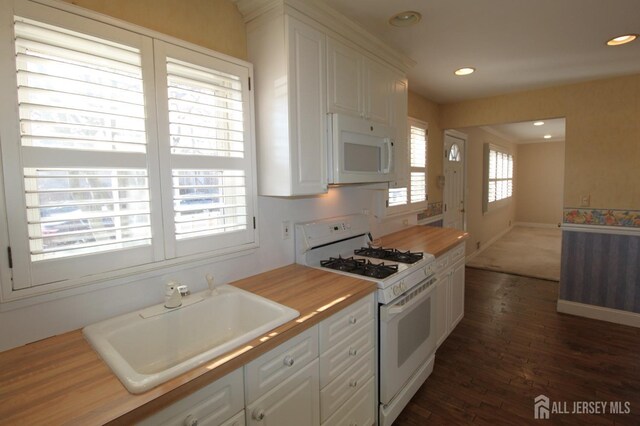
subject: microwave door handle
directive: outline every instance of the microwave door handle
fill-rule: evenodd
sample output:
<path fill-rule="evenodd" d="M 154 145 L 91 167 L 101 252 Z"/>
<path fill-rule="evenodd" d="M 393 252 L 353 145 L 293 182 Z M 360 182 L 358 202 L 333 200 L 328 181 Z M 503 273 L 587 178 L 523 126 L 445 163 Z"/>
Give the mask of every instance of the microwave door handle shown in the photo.
<path fill-rule="evenodd" d="M 387 161 L 388 159 L 387 167 L 382 170 L 382 173 L 390 173 L 393 162 L 393 140 L 389 138 L 386 139 L 387 151 Z"/>

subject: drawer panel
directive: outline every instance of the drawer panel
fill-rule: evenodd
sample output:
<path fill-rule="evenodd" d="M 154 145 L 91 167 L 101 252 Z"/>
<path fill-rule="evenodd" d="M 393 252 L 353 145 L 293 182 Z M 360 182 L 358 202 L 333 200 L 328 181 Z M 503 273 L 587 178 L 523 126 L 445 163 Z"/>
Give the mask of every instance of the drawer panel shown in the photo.
<path fill-rule="evenodd" d="M 374 294 L 370 294 L 361 300 L 344 309 L 320 323 L 320 351 L 325 352 L 331 349 L 337 344 L 348 337 L 354 331 L 359 328 L 359 324 L 366 322 L 374 318 L 374 313 L 375 305 Z"/>
<path fill-rule="evenodd" d="M 240 411 L 244 409 L 244 392 L 242 368 L 240 368 L 169 406 L 138 423 L 140 425 L 152 426 L 163 425 L 183 425 L 188 416 L 199 420 L 200 424 L 213 425 L 219 425 Z"/>
<path fill-rule="evenodd" d="M 352 334 L 333 348 L 320 356 L 320 384 L 321 388 L 327 385 L 344 371 L 359 360 L 366 354 L 368 350 L 374 346 L 375 332 L 374 321 L 371 320 L 364 324 Z"/>
<path fill-rule="evenodd" d="M 438 273 L 446 269 L 449 264 L 449 252 L 448 252 L 437 258 L 436 257 L 435 266 L 436 273 Z"/>
<path fill-rule="evenodd" d="M 465 244 L 463 243 L 453 249 L 449 252 L 451 259 L 450 261 L 452 264 L 463 257 L 464 257 L 465 251 Z"/>
<path fill-rule="evenodd" d="M 329 418 L 322 426 L 351 426 L 355 425 L 362 426 L 367 426 L 375 424 L 377 411 L 375 405 L 375 382 L 373 377 L 366 382 L 364 386 Z"/>
<path fill-rule="evenodd" d="M 364 357 L 333 381 L 320 392 L 321 422 L 327 419 L 350 398 L 354 395 L 366 384 L 368 379 L 374 376 L 375 361 L 374 350 L 370 349 Z"/>
<path fill-rule="evenodd" d="M 246 389 L 246 399 L 248 404 L 254 401 L 271 389 L 301 369 L 312 360 L 318 357 L 318 327 L 314 326 L 302 333 L 245 365 L 244 370 Z"/>

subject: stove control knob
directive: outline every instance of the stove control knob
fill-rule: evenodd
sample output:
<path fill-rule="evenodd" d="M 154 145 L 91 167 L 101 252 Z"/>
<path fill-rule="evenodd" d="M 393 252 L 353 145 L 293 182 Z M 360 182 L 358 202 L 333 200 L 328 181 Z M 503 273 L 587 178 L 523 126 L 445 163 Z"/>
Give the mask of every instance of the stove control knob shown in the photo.
<path fill-rule="evenodd" d="M 394 296 L 398 296 L 401 292 L 400 286 L 399 285 L 395 285 L 393 288 L 393 292 Z"/>

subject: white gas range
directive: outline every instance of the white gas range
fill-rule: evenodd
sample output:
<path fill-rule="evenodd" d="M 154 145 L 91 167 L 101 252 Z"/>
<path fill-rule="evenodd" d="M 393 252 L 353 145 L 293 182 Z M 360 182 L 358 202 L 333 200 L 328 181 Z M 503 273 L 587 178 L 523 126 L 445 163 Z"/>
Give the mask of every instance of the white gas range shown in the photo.
<path fill-rule="evenodd" d="M 414 253 L 400 249 L 386 249 L 376 246 L 370 232 L 368 216 L 362 215 L 351 215 L 297 224 L 295 230 L 296 262 L 304 265 L 375 282 L 378 288 L 379 318 L 379 424 L 384 426 L 392 423 L 432 371 L 435 357 L 436 337 L 435 257 L 427 253 Z"/>

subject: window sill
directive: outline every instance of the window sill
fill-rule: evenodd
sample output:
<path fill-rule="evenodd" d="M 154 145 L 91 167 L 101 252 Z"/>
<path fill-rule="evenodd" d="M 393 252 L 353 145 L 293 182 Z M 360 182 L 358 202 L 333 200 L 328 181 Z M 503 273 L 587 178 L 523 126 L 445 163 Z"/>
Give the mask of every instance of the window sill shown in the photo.
<path fill-rule="evenodd" d="M 19 290 L 12 290 L 9 283 L 3 283 L 2 296 L 0 303 L 0 312 L 4 312 L 50 301 L 97 291 L 125 284 L 134 281 L 152 278 L 168 274 L 176 273 L 182 270 L 254 254 L 259 245 L 257 242 L 223 252 L 215 253 L 205 253 L 152 263 L 82 278 L 76 280 L 47 284 Z"/>

